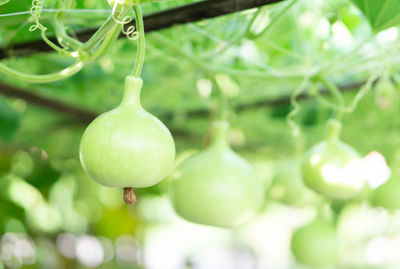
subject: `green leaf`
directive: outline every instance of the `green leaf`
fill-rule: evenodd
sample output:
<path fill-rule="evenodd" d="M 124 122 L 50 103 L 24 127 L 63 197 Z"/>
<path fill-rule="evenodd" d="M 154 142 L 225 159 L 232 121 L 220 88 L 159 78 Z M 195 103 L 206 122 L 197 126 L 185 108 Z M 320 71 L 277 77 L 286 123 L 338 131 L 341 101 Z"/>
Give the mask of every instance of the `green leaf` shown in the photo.
<path fill-rule="evenodd" d="M 352 0 L 359 8 L 365 15 L 372 26 L 373 30 L 377 32 L 400 24 L 400 1 L 396 0 Z"/>
<path fill-rule="evenodd" d="M 14 134 L 18 128 L 20 123 L 20 114 L 16 109 L 9 105 L 5 99 L 0 99 L 0 141 L 9 142 L 11 142 L 12 139 Z"/>

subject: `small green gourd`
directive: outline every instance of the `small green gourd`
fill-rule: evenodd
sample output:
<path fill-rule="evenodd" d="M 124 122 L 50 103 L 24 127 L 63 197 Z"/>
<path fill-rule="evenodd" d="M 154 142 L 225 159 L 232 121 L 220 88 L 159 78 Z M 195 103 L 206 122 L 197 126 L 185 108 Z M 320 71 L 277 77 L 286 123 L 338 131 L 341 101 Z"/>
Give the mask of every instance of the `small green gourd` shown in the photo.
<path fill-rule="evenodd" d="M 254 172 L 248 163 L 231 149 L 227 140 L 227 135 L 229 128 L 229 124 L 225 121 L 216 121 L 213 125 L 214 131 L 210 146 L 208 148 L 184 161 L 171 176 L 170 196 L 173 205 L 177 213 L 185 219 L 196 223 L 221 227 L 233 227 L 242 224 L 254 215 L 260 208 L 263 202 L 263 189 Z"/>
<path fill-rule="evenodd" d="M 301 173 L 300 164 L 296 159 L 287 159 L 280 163 L 276 172 L 273 177 L 272 181 L 272 185 L 268 193 L 270 198 L 280 202 L 284 204 L 301 207 L 306 206 L 314 205 L 318 202 L 319 198 L 317 194 L 306 187 L 302 179 Z"/>
<path fill-rule="evenodd" d="M 124 200 L 128 203 L 134 203 L 135 199 L 132 188 L 142 188 L 151 186 L 162 180 L 171 170 L 175 154 L 175 147 L 173 139 L 169 131 L 162 122 L 144 109 L 140 102 L 140 93 L 143 83 L 142 79 L 134 76 L 127 76 L 125 82 L 125 88 L 123 100 L 118 107 L 101 115 L 92 122 L 85 131 L 80 144 L 80 159 L 83 167 L 89 176 L 103 186 L 125 188 Z"/>
<path fill-rule="evenodd" d="M 339 244 L 336 229 L 334 224 L 325 219 L 321 216 L 317 215 L 316 219 L 310 223 L 296 230 L 292 236 L 291 241 L 291 250 L 297 261 L 306 265 L 317 268 L 337 265 L 339 261 Z"/>
<path fill-rule="evenodd" d="M 340 121 L 332 120 L 328 123 L 328 129 L 326 141 L 321 142 L 310 149 L 306 154 L 302 163 L 301 171 L 303 180 L 307 186 L 316 192 L 321 194 L 330 199 L 347 200 L 357 195 L 365 187 L 365 182 L 361 165 L 361 158 L 357 151 L 348 145 L 340 141 L 339 136 L 341 125 Z"/>

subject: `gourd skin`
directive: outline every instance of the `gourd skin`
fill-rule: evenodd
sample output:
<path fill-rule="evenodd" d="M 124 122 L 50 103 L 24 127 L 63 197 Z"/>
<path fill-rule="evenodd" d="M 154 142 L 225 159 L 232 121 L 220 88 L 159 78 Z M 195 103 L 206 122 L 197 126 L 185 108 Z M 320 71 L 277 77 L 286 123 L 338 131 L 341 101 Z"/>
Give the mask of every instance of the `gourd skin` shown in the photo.
<path fill-rule="evenodd" d="M 336 232 L 334 225 L 328 222 L 321 217 L 317 216 L 317 219 L 312 222 L 312 223 L 302 227 L 295 231 L 291 240 L 291 249 L 293 254 L 299 262 L 311 266 L 316 267 L 331 266 L 337 264 L 339 259 L 339 245 Z"/>
<path fill-rule="evenodd" d="M 184 218 L 190 221 L 201 224 L 223 227 L 233 227 L 241 224 L 254 215 L 259 209 L 263 200 L 263 191 L 252 169 L 248 163 L 230 149 L 225 140 L 225 130 L 221 134 L 217 134 L 210 147 L 204 151 L 193 156 L 184 162 L 172 175 L 172 181 L 170 189 L 170 196 L 176 212 Z M 220 124 L 224 122 L 218 122 L 215 124 Z"/>
<path fill-rule="evenodd" d="M 305 159 L 305 161 L 302 166 L 302 173 L 303 179 L 306 185 L 318 193 L 322 194 L 329 198 L 336 199 L 347 199 L 351 198 L 360 192 L 364 185 L 360 163 L 361 161 L 360 157 L 354 149 L 347 145 L 339 141 L 335 143 L 322 142 L 313 147 Z"/>
<path fill-rule="evenodd" d="M 90 177 L 100 184 L 111 187 L 128 187 L 139 188 L 151 186 L 162 180 L 171 170 L 175 154 L 174 142 L 168 129 L 155 117 L 143 109 L 140 103 L 140 91 L 143 83 L 141 79 L 128 75 L 125 82 L 125 91 L 124 98 L 120 106 L 96 118 L 87 128 L 82 138 L 80 148 L 80 157 L 82 165 Z"/>
<path fill-rule="evenodd" d="M 362 172 L 360 155 L 351 147 L 339 140 L 337 134 L 332 134 L 324 141 L 316 145 L 306 154 L 301 167 L 303 180 L 307 186 L 316 192 L 332 199 L 350 199 L 359 193 L 363 188 L 365 183 Z"/>
<path fill-rule="evenodd" d="M 302 207 L 303 206 L 313 205 L 317 203 L 318 197 L 315 192 L 306 187 L 302 180 L 301 173 L 300 163 L 294 159 L 287 159 L 280 164 L 273 178 L 273 182 L 271 187 L 269 191 L 269 197 L 282 203 L 289 205 L 298 206 Z"/>

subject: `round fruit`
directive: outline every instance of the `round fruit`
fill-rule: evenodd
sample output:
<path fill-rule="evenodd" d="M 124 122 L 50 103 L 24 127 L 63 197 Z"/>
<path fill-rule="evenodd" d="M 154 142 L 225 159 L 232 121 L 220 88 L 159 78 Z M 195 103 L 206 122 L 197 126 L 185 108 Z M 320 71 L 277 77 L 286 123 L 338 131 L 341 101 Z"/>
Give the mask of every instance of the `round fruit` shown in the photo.
<path fill-rule="evenodd" d="M 391 178 L 391 179 L 379 187 L 375 190 L 373 192 L 371 196 L 371 205 L 379 207 L 383 207 L 387 209 L 392 210 L 400 209 L 400 181 L 396 178 Z"/>
<path fill-rule="evenodd" d="M 289 159 L 281 163 L 274 176 L 272 186 L 269 191 L 269 196 L 273 199 L 288 205 L 300 206 L 304 206 L 311 205 L 316 203 L 318 199 L 317 195 L 306 187 L 303 182 L 301 176 L 301 171 L 299 162 L 295 160 Z"/>
<path fill-rule="evenodd" d="M 338 121 L 330 120 L 328 127 L 328 135 L 326 140 L 316 145 L 306 154 L 301 167 L 302 175 L 303 180 L 307 186 L 316 192 L 332 199 L 349 199 L 355 196 L 363 189 L 365 182 L 362 171 L 360 155 L 350 146 L 340 141 L 339 136 L 341 125 Z"/>
<path fill-rule="evenodd" d="M 172 179 L 170 189 L 170 196 L 176 212 L 184 218 L 190 221 L 201 224 L 223 227 L 231 227 L 239 225 L 243 223 L 255 214 L 261 207 L 263 200 L 263 190 L 252 169 L 248 163 L 231 149 L 227 140 L 227 134 L 229 127 L 228 123 L 223 121 L 218 121 L 213 124 L 214 132 L 210 146 L 205 150 L 191 157 L 182 163 L 172 175 Z"/>
<path fill-rule="evenodd" d="M 296 230 L 293 235 L 291 241 L 291 250 L 295 257 L 299 262 L 309 266 L 316 267 L 332 266 L 338 264 L 338 256 L 339 246 L 335 226 L 318 215 L 317 218 L 311 223 Z"/>
<path fill-rule="evenodd" d="M 143 109 L 140 103 L 140 92 L 143 84 L 142 79 L 132 76 L 127 76 L 125 83 L 125 91 L 123 100 L 118 107 L 101 115 L 90 124 L 83 135 L 80 146 L 80 159 L 83 167 L 90 177 L 100 184 L 111 187 L 120 187 L 125 188 L 132 187 L 139 188 L 151 186 L 162 180 L 171 170 L 175 154 L 174 142 L 168 129 L 155 117 Z"/>

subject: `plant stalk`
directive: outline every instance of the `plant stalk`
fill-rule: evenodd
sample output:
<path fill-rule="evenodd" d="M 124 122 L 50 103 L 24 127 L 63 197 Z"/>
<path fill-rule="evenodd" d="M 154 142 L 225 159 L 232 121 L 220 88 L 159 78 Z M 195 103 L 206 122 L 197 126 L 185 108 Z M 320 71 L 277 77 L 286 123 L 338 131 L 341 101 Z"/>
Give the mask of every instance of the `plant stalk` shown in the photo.
<path fill-rule="evenodd" d="M 131 74 L 136 77 L 140 77 L 144 62 L 145 54 L 145 37 L 144 28 L 143 17 L 142 12 L 140 6 L 134 4 L 133 9 L 135 13 L 136 29 L 138 33 L 137 53 L 136 58 L 135 64 Z"/>

